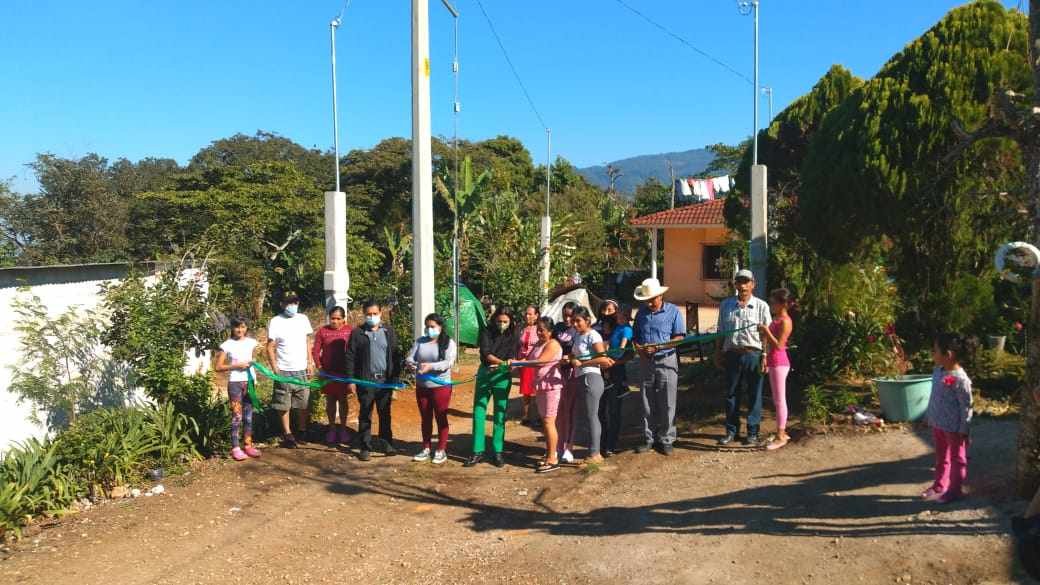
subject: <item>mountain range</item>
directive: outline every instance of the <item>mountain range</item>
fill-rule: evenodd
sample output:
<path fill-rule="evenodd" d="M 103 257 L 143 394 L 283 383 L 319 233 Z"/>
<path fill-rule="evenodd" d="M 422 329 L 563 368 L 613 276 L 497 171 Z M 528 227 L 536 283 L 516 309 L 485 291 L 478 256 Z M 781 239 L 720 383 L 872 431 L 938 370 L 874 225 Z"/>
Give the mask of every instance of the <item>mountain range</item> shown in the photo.
<path fill-rule="evenodd" d="M 670 161 L 675 171 L 676 177 L 686 177 L 700 173 L 713 161 L 714 155 L 706 149 L 694 149 L 685 151 L 635 156 L 611 162 L 603 165 L 591 166 L 578 169 L 579 173 L 592 183 L 606 189 L 609 185 L 606 165 L 611 165 L 620 169 L 622 173 L 615 183 L 616 188 L 620 193 L 633 194 L 636 187 L 652 176 L 667 185 L 670 181 L 668 162 Z"/>

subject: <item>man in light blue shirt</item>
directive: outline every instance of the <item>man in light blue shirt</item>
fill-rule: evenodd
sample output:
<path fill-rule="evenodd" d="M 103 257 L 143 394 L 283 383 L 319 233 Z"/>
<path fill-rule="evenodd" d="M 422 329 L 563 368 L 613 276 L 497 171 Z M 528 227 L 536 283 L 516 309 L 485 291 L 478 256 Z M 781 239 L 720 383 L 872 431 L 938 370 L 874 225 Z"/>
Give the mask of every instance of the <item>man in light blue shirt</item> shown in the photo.
<path fill-rule="evenodd" d="M 728 445 L 739 435 L 741 393 L 746 393 L 749 404 L 747 419 L 747 434 L 743 442 L 747 447 L 759 444 L 759 428 L 761 417 L 762 389 L 764 376 L 763 345 L 758 326 L 771 324 L 770 306 L 764 301 L 753 296 L 755 283 L 752 272 L 748 270 L 739 270 L 734 277 L 736 296 L 725 299 L 719 308 L 718 332 L 732 332 L 716 341 L 715 363 L 717 367 L 725 370 L 727 379 L 726 418 L 726 435 L 718 441 L 718 445 Z"/>
<path fill-rule="evenodd" d="M 634 298 L 645 303 L 637 312 L 634 328 L 633 341 L 640 346 L 641 391 L 644 410 L 644 422 L 645 442 L 636 447 L 636 453 L 644 453 L 652 447 L 664 455 L 671 455 L 677 434 L 675 422 L 678 376 L 678 356 L 675 348 L 659 348 L 654 345 L 685 337 L 686 330 L 684 319 L 676 306 L 663 300 L 663 294 L 669 288 L 660 285 L 658 279 L 645 279 L 635 292 Z"/>

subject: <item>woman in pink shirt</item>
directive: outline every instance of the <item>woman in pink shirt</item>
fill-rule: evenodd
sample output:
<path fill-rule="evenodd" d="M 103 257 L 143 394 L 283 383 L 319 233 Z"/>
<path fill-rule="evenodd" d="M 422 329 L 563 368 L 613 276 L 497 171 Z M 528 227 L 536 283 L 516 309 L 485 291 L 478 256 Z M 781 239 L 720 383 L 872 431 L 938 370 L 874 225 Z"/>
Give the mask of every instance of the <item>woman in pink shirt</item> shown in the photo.
<path fill-rule="evenodd" d="M 793 329 L 793 322 L 789 314 L 792 298 L 790 292 L 785 288 L 773 290 L 769 297 L 769 303 L 774 320 L 769 326 L 759 325 L 760 332 L 769 345 L 766 364 L 777 420 L 778 430 L 775 439 L 766 446 L 768 450 L 778 449 L 786 445 L 789 440 L 786 430 L 788 411 L 786 400 L 786 379 L 790 371 L 790 362 L 787 352 L 787 344 Z"/>
<path fill-rule="evenodd" d="M 516 359 L 523 361 L 532 359 L 532 353 L 539 342 L 537 332 L 537 324 L 540 318 L 540 310 L 536 307 L 530 304 L 524 311 L 525 326 L 521 331 Z M 519 387 L 522 401 L 521 424 L 533 427 L 537 425 L 538 418 L 530 407 L 532 399 L 535 395 L 535 371 L 531 368 L 522 368 L 520 372 Z"/>
<path fill-rule="evenodd" d="M 547 317 L 537 320 L 536 331 L 538 341 L 527 361 L 536 361 L 537 365 L 521 368 L 534 372 L 534 383 L 538 412 L 543 421 L 543 430 L 546 442 L 546 455 L 537 468 L 536 473 L 545 473 L 559 469 L 557 450 L 558 435 L 555 424 L 564 381 L 560 368 L 563 351 L 560 344 L 553 336 L 553 321 Z"/>

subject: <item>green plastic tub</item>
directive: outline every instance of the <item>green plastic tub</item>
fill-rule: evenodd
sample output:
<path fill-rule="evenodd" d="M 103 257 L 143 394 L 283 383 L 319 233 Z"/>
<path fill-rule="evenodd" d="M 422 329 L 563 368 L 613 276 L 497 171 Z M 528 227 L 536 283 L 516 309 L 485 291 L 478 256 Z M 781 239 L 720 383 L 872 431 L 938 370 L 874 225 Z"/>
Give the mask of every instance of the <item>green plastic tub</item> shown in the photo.
<path fill-rule="evenodd" d="M 926 413 L 931 391 L 932 376 L 928 374 L 915 374 L 890 378 L 873 380 L 878 386 L 879 398 L 883 416 L 886 420 L 895 422 L 920 420 Z"/>

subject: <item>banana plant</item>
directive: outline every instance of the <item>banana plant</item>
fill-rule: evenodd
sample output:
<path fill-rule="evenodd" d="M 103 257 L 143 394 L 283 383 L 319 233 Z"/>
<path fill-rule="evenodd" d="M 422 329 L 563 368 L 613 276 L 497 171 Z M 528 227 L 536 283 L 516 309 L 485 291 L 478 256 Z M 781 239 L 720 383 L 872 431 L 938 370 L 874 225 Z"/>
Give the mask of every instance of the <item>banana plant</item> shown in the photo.
<path fill-rule="evenodd" d="M 491 176 L 490 171 L 486 169 L 474 178 L 471 158 L 467 156 L 463 160 L 460 180 L 454 195 L 441 177 L 435 177 L 435 188 L 453 214 L 458 223 L 459 235 L 459 246 L 460 266 L 467 266 L 467 256 L 465 251 L 468 247 L 468 228 L 470 224 L 470 219 L 480 203 L 482 193 Z"/>

